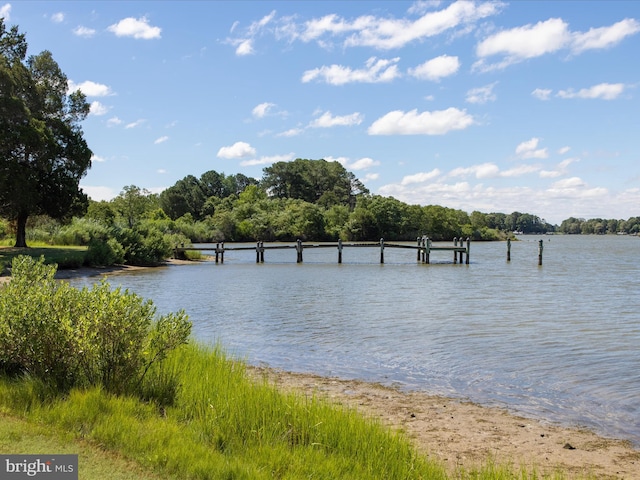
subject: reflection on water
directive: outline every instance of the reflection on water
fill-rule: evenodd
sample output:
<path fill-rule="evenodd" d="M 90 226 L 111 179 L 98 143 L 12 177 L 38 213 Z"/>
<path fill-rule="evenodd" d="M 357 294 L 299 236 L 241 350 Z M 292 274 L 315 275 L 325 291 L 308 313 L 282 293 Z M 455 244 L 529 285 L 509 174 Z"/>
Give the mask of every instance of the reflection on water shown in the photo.
<path fill-rule="evenodd" d="M 640 444 L 640 270 L 640 238 L 621 236 L 566 236 L 524 237 L 511 245 L 511 263 L 506 263 L 506 243 L 472 243 L 470 265 L 452 265 L 449 251 L 432 253 L 432 265 L 418 264 L 414 250 L 385 249 L 385 265 L 379 265 L 379 247 L 344 249 L 342 265 L 338 265 L 336 249 L 305 249 L 303 264 L 295 264 L 295 250 L 266 251 L 264 264 L 255 264 L 255 252 L 226 252 L 224 264 L 205 263 L 170 267 L 112 277 L 111 282 L 154 300 L 160 311 L 186 310 L 194 324 L 194 336 L 205 342 L 220 342 L 229 352 L 253 362 L 291 370 L 369 380 L 468 399 L 479 403 L 506 406 L 516 412 L 570 425 L 588 426 L 605 435 L 626 438 Z M 545 242 L 543 266 L 537 266 L 539 238 Z"/>

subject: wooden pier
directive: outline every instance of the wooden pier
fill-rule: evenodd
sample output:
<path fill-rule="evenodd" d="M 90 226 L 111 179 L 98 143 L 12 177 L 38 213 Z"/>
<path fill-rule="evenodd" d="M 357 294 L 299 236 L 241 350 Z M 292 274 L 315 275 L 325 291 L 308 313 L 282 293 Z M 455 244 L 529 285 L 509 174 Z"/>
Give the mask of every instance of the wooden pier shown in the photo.
<path fill-rule="evenodd" d="M 337 259 L 339 264 L 343 261 L 343 249 L 352 248 L 375 247 L 379 248 L 379 255 L 380 264 L 384 264 L 384 252 L 386 248 L 409 249 L 415 251 L 417 263 L 430 264 L 432 252 L 446 251 L 453 252 L 453 264 L 463 263 L 463 257 L 466 264 L 469 265 L 470 251 L 470 239 L 466 238 L 466 245 L 463 239 L 454 238 L 453 245 L 434 245 L 431 239 L 426 236 L 418 237 L 416 245 L 389 243 L 385 243 L 384 239 L 374 243 L 361 242 L 347 243 L 341 241 L 321 243 L 305 243 L 299 240 L 294 244 L 266 244 L 262 241 L 258 241 L 255 246 L 226 246 L 224 242 L 216 243 L 215 247 L 193 247 L 177 246 L 174 250 L 174 258 L 183 258 L 186 251 L 210 251 L 215 253 L 215 263 L 224 263 L 225 252 L 234 251 L 256 251 L 256 263 L 265 263 L 265 251 L 280 249 L 296 249 L 296 263 L 303 263 L 303 253 L 305 249 L 324 248 L 332 248 L 337 249 L 338 255 Z"/>

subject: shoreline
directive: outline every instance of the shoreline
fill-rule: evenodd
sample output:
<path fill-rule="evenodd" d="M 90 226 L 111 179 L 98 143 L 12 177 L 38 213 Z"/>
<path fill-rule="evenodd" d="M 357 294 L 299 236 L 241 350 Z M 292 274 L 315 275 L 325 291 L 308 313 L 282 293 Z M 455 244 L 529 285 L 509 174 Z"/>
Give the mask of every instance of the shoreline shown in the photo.
<path fill-rule="evenodd" d="M 492 460 L 499 464 L 510 464 L 517 470 L 521 465 L 540 474 L 552 474 L 559 469 L 569 478 L 591 475 L 599 479 L 640 479 L 640 452 L 629 441 L 607 438 L 585 429 L 565 427 L 511 413 L 503 408 L 482 406 L 470 402 L 419 392 L 405 392 L 393 387 L 361 381 L 322 376 L 311 373 L 297 373 L 261 366 L 247 366 L 248 372 L 256 378 L 262 378 L 281 389 L 298 392 L 306 396 L 324 398 L 333 403 L 355 409 L 366 416 L 376 419 L 393 429 L 401 432 L 423 453 L 442 462 L 450 473 L 459 468 L 469 469 Z"/>
<path fill-rule="evenodd" d="M 407 392 L 380 384 L 323 376 L 311 373 L 295 373 L 269 367 L 247 365 L 247 372 L 257 379 L 262 378 L 281 389 L 295 391 L 304 395 L 322 397 L 333 403 L 355 409 L 366 416 L 377 419 L 383 424 L 401 432 L 423 453 L 442 462 L 451 473 L 462 466 L 466 469 L 482 465 L 491 459 L 500 464 L 511 464 L 516 469 L 523 465 L 541 475 L 559 470 L 569 478 L 591 475 L 599 479 L 640 479 L 640 451 L 628 441 L 604 437 L 586 429 L 565 427 L 511 413 L 503 408 L 483 406 L 465 401 L 413 391 Z M 73 278 L 108 276 L 154 268 L 182 265 L 193 265 L 200 263 L 173 259 L 158 267 L 121 266 L 102 268 L 80 268 L 57 271 L 56 278 L 64 280 Z M 7 281 L 11 277 L 0 277 L 0 282 Z"/>

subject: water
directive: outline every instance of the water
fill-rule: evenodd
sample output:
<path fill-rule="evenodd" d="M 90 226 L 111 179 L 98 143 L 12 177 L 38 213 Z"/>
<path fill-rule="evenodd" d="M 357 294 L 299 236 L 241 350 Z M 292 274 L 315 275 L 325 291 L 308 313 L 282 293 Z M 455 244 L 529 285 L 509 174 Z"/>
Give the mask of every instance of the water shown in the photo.
<path fill-rule="evenodd" d="M 224 264 L 204 263 L 163 268 L 111 277 L 110 284 L 120 285 L 154 301 L 162 313 L 184 308 L 194 323 L 193 335 L 202 342 L 221 342 L 227 351 L 254 364 L 265 364 L 282 369 L 366 380 L 470 400 L 484 405 L 501 406 L 519 414 L 569 426 L 584 426 L 606 436 L 631 440 L 638 447 L 640 441 L 640 238 L 624 236 L 525 236 L 511 246 L 511 262 L 507 263 L 505 242 L 471 244 L 471 265 L 452 265 L 452 252 L 432 252 L 432 265 L 418 264 L 414 250 L 385 249 L 385 265 L 379 265 L 379 248 L 345 248 L 342 265 L 337 264 L 337 249 L 306 249 L 303 264 L 295 264 L 295 250 L 265 251 L 265 264 L 255 264 L 255 252 L 226 252 Z M 538 267 L 538 239 L 544 239 L 544 266 Z"/>

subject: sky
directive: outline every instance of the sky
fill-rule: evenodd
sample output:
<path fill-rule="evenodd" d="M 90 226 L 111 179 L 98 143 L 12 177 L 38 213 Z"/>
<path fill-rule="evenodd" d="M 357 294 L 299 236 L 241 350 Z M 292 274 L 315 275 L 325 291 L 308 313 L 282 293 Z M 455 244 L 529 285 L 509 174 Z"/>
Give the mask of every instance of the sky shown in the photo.
<path fill-rule="evenodd" d="M 86 95 L 92 111 L 81 126 L 93 155 L 91 168 L 80 185 L 93 200 L 110 200 L 131 184 L 158 193 L 188 175 L 199 176 L 210 169 L 228 175 L 239 173 L 260 179 L 266 166 L 299 158 L 338 161 L 374 194 L 394 197 L 409 204 L 438 205 L 473 212 L 529 213 L 555 225 L 570 217 L 622 219 L 640 215 L 640 2 L 634 1 L 312 1 L 0 1 L 0 17 L 26 34 L 30 55 L 49 50 L 69 79 L 70 92 L 79 89 Z"/>

